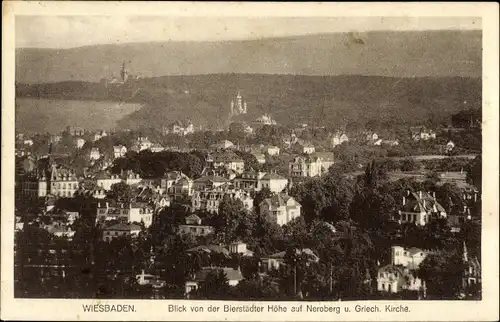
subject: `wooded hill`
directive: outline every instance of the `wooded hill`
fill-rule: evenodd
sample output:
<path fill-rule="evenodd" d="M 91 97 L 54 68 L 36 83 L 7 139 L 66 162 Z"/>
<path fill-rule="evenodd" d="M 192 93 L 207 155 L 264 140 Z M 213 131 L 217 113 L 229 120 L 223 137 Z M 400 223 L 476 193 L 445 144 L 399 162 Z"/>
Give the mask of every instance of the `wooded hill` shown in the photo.
<path fill-rule="evenodd" d="M 353 121 L 363 124 L 371 120 L 382 122 L 388 126 L 405 124 L 412 125 L 449 123 L 451 115 L 464 110 L 481 108 L 481 79 L 464 77 L 440 77 L 402 78 L 350 75 L 330 76 L 276 75 L 252 74 L 218 74 L 214 75 L 171 76 L 138 79 L 121 85 L 87 82 L 65 82 L 31 85 L 19 84 L 15 87 L 17 97 L 83 100 L 106 100 L 122 102 L 135 102 L 144 104 L 143 108 L 127 116 L 119 122 L 122 127 L 135 128 L 147 126 L 154 127 L 161 127 L 177 120 L 191 119 L 196 126 L 201 125 L 214 128 L 227 124 L 231 102 L 239 89 L 248 106 L 248 114 L 240 119 L 250 122 L 264 113 L 269 113 L 281 124 L 301 123 L 342 126 Z"/>

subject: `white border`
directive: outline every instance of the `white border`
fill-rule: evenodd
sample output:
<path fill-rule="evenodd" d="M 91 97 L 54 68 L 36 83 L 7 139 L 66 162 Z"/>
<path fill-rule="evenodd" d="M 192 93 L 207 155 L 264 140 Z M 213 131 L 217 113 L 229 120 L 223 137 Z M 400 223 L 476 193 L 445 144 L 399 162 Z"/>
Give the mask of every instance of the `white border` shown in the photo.
<path fill-rule="evenodd" d="M 137 321 L 164 320 L 266 320 L 326 321 L 331 320 L 362 321 L 385 320 L 405 321 L 426 320 L 444 321 L 449 320 L 498 320 L 498 173 L 498 84 L 499 31 L 498 16 L 498 4 L 494 3 L 239 3 L 201 3 L 179 2 L 175 3 L 119 2 L 13 2 L 3 2 L 2 45 L 2 203 L 1 318 L 21 320 L 133 320 Z M 14 18 L 15 14 L 34 15 L 138 15 L 208 16 L 241 16 L 252 17 L 275 16 L 317 17 L 324 16 L 360 17 L 365 16 L 410 16 L 443 17 L 457 16 L 482 17 L 483 29 L 483 225 L 482 245 L 483 273 L 483 300 L 478 302 L 460 301 L 440 301 L 372 302 L 382 307 L 386 304 L 410 306 L 411 313 L 357 313 L 353 314 L 269 313 L 248 314 L 182 313 L 168 313 L 168 304 L 222 305 L 229 303 L 212 301 L 198 302 L 164 300 L 160 301 L 144 300 L 123 301 L 113 300 L 54 300 L 50 299 L 30 300 L 13 299 L 13 268 L 14 158 L 14 77 L 15 67 Z M 136 313 L 83 313 L 81 304 L 93 304 L 98 303 L 135 304 Z M 358 302 L 330 302 L 331 305 L 354 308 L 356 304 L 369 305 L 368 301 Z M 294 302 L 262 302 L 264 306 L 275 304 L 288 306 L 289 311 Z M 254 302 L 231 302 L 235 305 L 258 303 Z M 299 302 L 294 305 L 305 305 L 312 302 Z"/>

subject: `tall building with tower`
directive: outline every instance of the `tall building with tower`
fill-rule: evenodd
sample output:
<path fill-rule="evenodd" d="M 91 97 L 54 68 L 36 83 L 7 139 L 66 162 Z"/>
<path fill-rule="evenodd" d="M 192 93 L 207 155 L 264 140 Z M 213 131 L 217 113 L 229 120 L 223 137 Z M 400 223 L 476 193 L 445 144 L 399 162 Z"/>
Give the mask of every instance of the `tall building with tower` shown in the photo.
<path fill-rule="evenodd" d="M 235 99 L 231 100 L 230 111 L 230 117 L 231 117 L 243 114 L 247 114 L 247 102 L 242 98 L 241 91 L 238 91 L 238 93 Z"/>

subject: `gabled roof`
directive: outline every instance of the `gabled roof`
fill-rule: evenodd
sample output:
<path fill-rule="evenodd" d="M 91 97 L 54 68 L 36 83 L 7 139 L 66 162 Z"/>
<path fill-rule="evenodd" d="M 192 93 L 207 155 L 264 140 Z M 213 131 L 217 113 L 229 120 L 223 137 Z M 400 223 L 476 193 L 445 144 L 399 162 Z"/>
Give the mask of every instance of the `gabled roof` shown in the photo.
<path fill-rule="evenodd" d="M 264 199 L 262 203 L 265 203 L 269 206 L 274 207 L 281 207 L 286 206 L 288 201 L 293 198 L 285 193 L 280 193 L 278 194 L 274 194 L 272 197 Z"/>

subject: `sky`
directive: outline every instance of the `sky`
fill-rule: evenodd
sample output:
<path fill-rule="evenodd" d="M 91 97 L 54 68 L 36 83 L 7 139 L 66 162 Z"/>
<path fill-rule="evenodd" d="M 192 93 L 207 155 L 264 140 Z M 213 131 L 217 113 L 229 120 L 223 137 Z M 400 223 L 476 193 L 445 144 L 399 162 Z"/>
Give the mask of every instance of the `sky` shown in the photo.
<path fill-rule="evenodd" d="M 16 48 L 32 47 L 45 48 L 69 48 L 90 45 L 158 41 L 211 41 L 249 39 L 322 33 L 349 32 L 359 32 L 381 30 L 470 30 L 481 29 L 481 18 L 457 17 L 347 17 L 342 18 L 318 17 L 269 17 L 255 18 L 233 17 L 191 17 L 127 16 L 34 16 L 16 16 Z"/>

